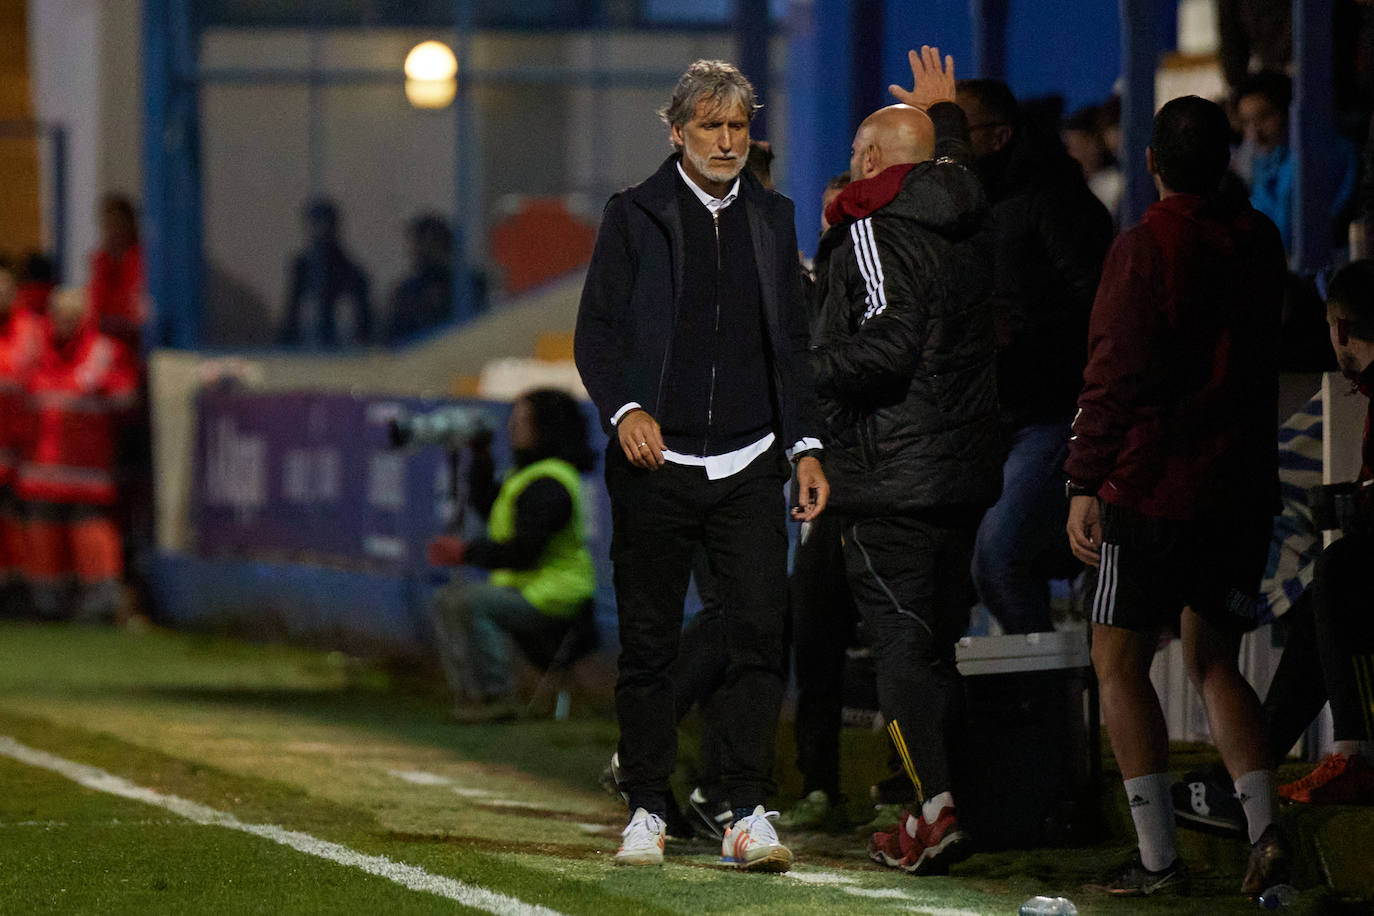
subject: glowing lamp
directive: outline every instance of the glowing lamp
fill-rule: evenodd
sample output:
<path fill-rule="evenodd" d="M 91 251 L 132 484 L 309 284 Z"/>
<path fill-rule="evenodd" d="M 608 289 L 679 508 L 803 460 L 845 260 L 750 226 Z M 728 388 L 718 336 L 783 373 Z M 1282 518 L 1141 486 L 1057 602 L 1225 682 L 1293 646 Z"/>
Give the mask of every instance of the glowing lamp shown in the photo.
<path fill-rule="evenodd" d="M 415 108 L 440 109 L 450 104 L 456 95 L 457 60 L 452 50 L 441 41 L 429 40 L 416 45 L 408 54 L 403 68 L 407 77 L 405 89 L 407 98 Z"/>

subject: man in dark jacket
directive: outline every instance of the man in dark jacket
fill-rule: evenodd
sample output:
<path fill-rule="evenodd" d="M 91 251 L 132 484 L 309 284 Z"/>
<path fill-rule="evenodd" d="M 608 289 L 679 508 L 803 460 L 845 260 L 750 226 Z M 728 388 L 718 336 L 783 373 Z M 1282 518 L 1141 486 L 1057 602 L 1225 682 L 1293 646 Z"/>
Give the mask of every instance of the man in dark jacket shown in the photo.
<path fill-rule="evenodd" d="M 793 460 L 800 497 L 793 517 L 807 521 L 820 513 L 829 494 L 819 452 L 792 204 L 744 171 L 755 100 L 752 85 L 735 67 L 720 61 L 697 61 L 684 73 L 662 115 L 677 151 L 647 180 L 612 197 L 606 208 L 582 295 L 574 344 L 578 369 L 610 436 L 605 476 L 612 506 L 614 578 L 622 643 L 615 697 L 621 735 L 617 758 L 631 814 L 616 861 L 628 865 L 661 864 L 668 783 L 677 750 L 672 677 L 693 553 L 704 546 L 725 610 L 726 678 L 713 698 L 724 749 L 722 787 L 737 810 L 721 846 L 724 862 L 753 870 L 787 870 L 792 856 L 769 823 L 777 813 L 764 811 L 781 700 L 787 541 L 781 492 Z"/>
<path fill-rule="evenodd" d="M 850 168 L 853 181 L 830 206 L 826 219 L 846 235 L 832 256 L 813 348 L 818 390 L 827 423 L 827 451 L 834 509 L 843 515 L 844 554 L 851 590 L 875 648 L 880 710 L 913 787 L 911 808 L 891 831 L 874 834 L 869 850 L 873 860 L 919 874 L 947 865 L 967 849 L 953 803 L 948 744 L 962 720 L 963 694 L 954 645 L 965 631 L 973 598 L 967 567 L 979 518 L 999 493 L 1000 473 L 993 340 L 987 304 L 992 263 L 986 235 L 987 204 L 977 176 L 971 171 L 964 114 L 954 103 L 953 61 L 941 62 L 937 48 L 911 53 L 915 89 L 898 93 L 908 104 L 882 109 L 863 122 L 855 137 Z"/>
<path fill-rule="evenodd" d="M 1139 856 L 1107 882 L 1107 891 L 1124 896 L 1178 891 L 1187 885 L 1188 873 L 1177 851 L 1168 772 L 1168 734 L 1149 670 L 1162 629 L 1179 633 L 1191 679 L 1206 704 L 1212 735 L 1244 808 L 1253 847 L 1242 890 L 1252 896 L 1285 879 L 1286 856 L 1278 830 L 1275 764 L 1267 749 L 1259 702 L 1237 664 L 1241 634 L 1256 623 L 1258 585 L 1265 566 L 1278 494 L 1276 432 L 1278 331 L 1286 261 L 1276 226 L 1240 195 L 1222 187 L 1229 160 L 1229 124 L 1219 106 L 1193 95 L 1169 101 L 1156 116 L 1147 161 L 1162 198 L 1110 250 L 1090 319 L 1089 357 L 1066 468 L 1070 501 L 1068 539 L 1076 556 L 1100 569 L 1093 609 L 1092 659 L 1100 684 L 1103 717 L 1123 776 L 1139 843 Z"/>
<path fill-rule="evenodd" d="M 999 80 L 960 80 L 956 98 L 969 120 L 972 151 L 991 204 L 996 243 L 993 303 L 998 351 L 997 370 L 1005 452 L 1002 495 L 983 518 L 975 545 L 972 568 L 980 599 L 1008 634 L 1052 631 L 1048 575 L 1072 564 L 1061 535 L 1066 516 L 1060 477 L 1086 356 L 1088 319 L 1102 264 L 1113 235 L 1111 216 L 1089 189 L 1078 164 L 1056 143 L 1034 136 L 1009 88 Z"/>

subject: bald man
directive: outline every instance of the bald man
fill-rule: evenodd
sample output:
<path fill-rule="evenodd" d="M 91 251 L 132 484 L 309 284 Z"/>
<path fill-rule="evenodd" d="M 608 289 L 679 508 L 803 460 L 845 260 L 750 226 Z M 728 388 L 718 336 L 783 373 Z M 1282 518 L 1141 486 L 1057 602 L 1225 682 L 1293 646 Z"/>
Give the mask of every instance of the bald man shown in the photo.
<path fill-rule="evenodd" d="M 943 868 L 969 851 L 953 799 L 949 747 L 963 716 L 963 689 L 955 661 L 955 642 L 964 634 L 974 596 L 968 570 L 974 537 L 983 512 L 999 495 L 1001 474 L 992 324 L 987 306 L 992 274 L 985 196 L 971 168 L 967 124 L 954 99 L 953 62 L 929 47 L 911 53 L 914 89 L 893 91 L 904 101 L 867 117 L 855 135 L 850 166 L 853 180 L 827 208 L 828 234 L 839 234 L 815 326 L 813 357 L 828 435 L 826 442 L 832 511 L 840 514 L 847 578 L 875 648 L 880 710 L 911 785 L 910 803 L 899 824 L 872 836 L 869 852 L 874 861 L 919 874 Z"/>

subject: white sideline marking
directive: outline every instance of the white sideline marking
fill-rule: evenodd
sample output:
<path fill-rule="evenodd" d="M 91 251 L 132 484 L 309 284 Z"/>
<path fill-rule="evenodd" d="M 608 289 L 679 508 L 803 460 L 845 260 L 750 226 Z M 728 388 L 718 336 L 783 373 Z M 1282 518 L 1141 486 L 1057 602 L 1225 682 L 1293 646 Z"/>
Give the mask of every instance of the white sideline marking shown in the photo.
<path fill-rule="evenodd" d="M 849 886 L 841 886 L 840 890 L 844 893 L 867 898 L 882 899 L 909 900 L 916 899 L 904 891 L 894 888 L 880 888 L 874 889 Z"/>
<path fill-rule="evenodd" d="M 785 873 L 786 877 L 806 884 L 825 886 L 834 886 L 858 884 L 857 878 L 847 875 L 830 871 L 816 870 L 798 871 L 794 870 Z"/>
<path fill-rule="evenodd" d="M 925 914 L 928 916 L 984 916 L 984 914 L 978 911 L 920 905 L 906 908 L 906 912 Z"/>
<path fill-rule="evenodd" d="M 134 784 L 113 774 L 28 747 L 7 736 L 0 736 L 0 754 L 30 765 L 55 772 L 87 788 L 161 807 L 201 825 L 219 826 L 264 838 L 306 854 L 364 871 L 416 891 L 431 893 L 498 916 L 562 916 L 556 911 L 450 878 L 381 856 L 367 855 L 298 831 L 291 831 L 274 825 L 245 823 L 230 814 L 172 795 L 166 795 Z"/>
<path fill-rule="evenodd" d="M 388 770 L 389 775 L 411 784 L 427 786 L 442 786 L 449 785 L 451 781 L 446 777 L 424 771 L 414 771 Z"/>

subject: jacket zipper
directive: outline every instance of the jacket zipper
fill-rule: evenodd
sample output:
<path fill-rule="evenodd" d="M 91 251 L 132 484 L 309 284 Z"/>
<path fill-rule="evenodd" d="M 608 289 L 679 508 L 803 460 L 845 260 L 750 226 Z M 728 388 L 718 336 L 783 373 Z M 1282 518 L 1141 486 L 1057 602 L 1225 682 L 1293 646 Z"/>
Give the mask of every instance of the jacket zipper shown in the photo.
<path fill-rule="evenodd" d="M 721 262 L 719 224 L 719 212 L 712 209 L 712 215 L 715 237 L 715 287 L 714 291 L 715 309 L 715 316 L 713 330 L 713 351 L 707 410 L 707 420 L 701 455 L 707 455 L 712 427 L 714 394 L 716 378 L 716 352 L 714 345 L 718 342 L 720 318 L 720 282 Z"/>

